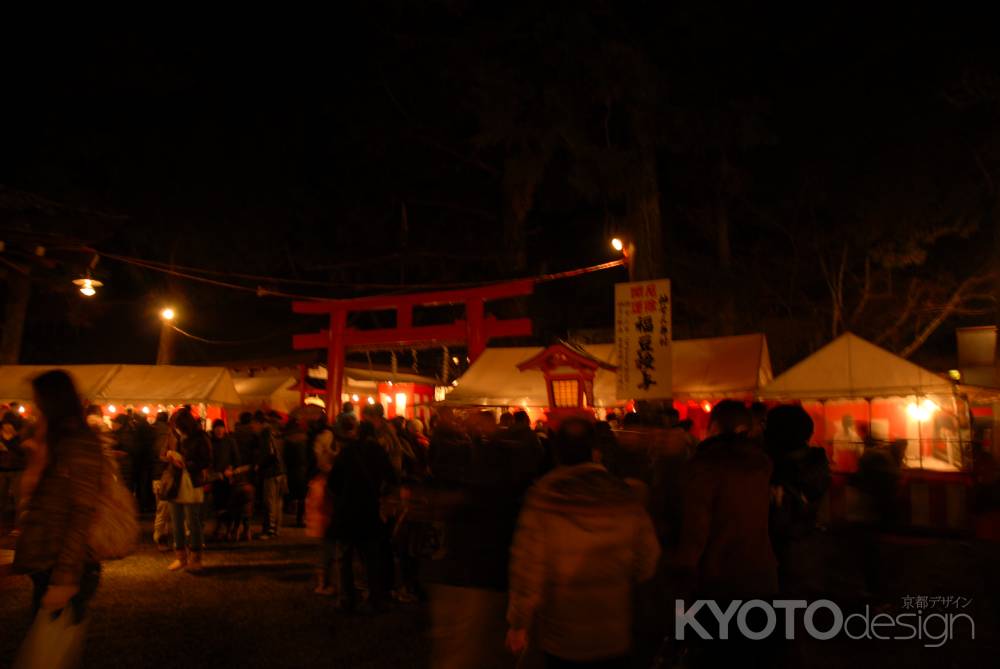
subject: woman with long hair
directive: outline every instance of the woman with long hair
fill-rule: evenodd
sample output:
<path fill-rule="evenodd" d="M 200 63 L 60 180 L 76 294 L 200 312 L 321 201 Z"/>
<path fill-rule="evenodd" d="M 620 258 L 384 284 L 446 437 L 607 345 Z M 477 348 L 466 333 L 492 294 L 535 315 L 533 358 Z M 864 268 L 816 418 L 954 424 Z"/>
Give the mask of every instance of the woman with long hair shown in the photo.
<path fill-rule="evenodd" d="M 54 616 L 69 608 L 76 626 L 84 621 L 88 604 L 96 592 L 100 576 L 100 565 L 88 548 L 88 538 L 95 515 L 101 477 L 102 454 L 100 441 L 87 426 L 80 398 L 70 376 L 61 369 L 41 374 L 32 381 L 35 405 L 41 414 L 35 435 L 31 469 L 35 472 L 27 480 L 23 490 L 28 499 L 15 554 L 14 570 L 31 576 L 34 585 L 33 608 L 52 612 Z"/>
<path fill-rule="evenodd" d="M 201 509 L 204 502 L 204 472 L 212 465 L 211 444 L 197 419 L 186 406 L 174 415 L 173 426 L 178 436 L 176 447 L 167 453 L 168 466 L 173 467 L 173 474 L 180 478 L 178 494 L 170 503 L 175 555 L 177 559 L 167 567 L 171 572 L 186 569 L 197 572 L 202 566 L 202 553 L 204 542 Z"/>

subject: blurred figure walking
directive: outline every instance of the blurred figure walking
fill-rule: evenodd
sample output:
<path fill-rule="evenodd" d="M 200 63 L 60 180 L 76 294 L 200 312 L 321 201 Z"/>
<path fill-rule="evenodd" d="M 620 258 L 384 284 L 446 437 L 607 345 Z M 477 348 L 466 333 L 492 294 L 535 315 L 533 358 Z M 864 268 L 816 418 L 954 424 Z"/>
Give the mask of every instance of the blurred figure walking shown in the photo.
<path fill-rule="evenodd" d="M 88 548 L 88 539 L 96 512 L 101 483 L 102 453 L 100 439 L 87 427 L 80 399 L 72 380 L 65 371 L 55 370 L 40 375 L 32 382 L 36 405 L 42 414 L 36 438 L 37 449 L 34 454 L 40 475 L 25 492 L 28 500 L 14 562 L 15 571 L 30 575 L 34 586 L 32 605 L 35 613 L 42 611 L 53 614 L 53 621 L 63 622 L 59 634 L 72 636 L 66 643 L 66 651 L 58 665 L 62 667 L 76 666 L 81 652 L 89 604 L 97 590 L 100 578 L 100 564 Z M 33 649 L 26 646 L 19 661 L 24 666 L 36 666 L 31 657 Z"/>
<path fill-rule="evenodd" d="M 538 636 L 533 640 L 546 656 L 546 667 L 631 667 L 633 586 L 653 577 L 661 551 L 651 521 L 628 485 L 593 461 L 596 443 L 592 426 L 585 419 L 564 420 L 552 444 L 557 468 L 537 482 L 528 492 L 518 523 L 511 553 L 507 646 L 513 653 L 521 653 L 527 648 L 529 632 Z"/>

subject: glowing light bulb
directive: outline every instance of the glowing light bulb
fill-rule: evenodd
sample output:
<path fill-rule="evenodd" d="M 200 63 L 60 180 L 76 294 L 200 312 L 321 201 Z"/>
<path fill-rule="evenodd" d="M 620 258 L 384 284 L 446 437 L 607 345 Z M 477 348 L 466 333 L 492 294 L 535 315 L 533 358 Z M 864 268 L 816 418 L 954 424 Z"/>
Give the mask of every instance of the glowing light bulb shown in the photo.
<path fill-rule="evenodd" d="M 614 250 L 620 252 L 624 249 L 624 242 L 619 238 L 616 237 L 611 240 L 611 245 Z"/>
<path fill-rule="evenodd" d="M 143 414 L 148 415 L 150 412 L 150 408 L 147 406 L 143 406 L 141 410 Z"/>
<path fill-rule="evenodd" d="M 113 414 L 117 412 L 117 407 L 112 404 L 108 406 L 108 412 Z"/>
<path fill-rule="evenodd" d="M 353 394 L 350 399 L 354 402 L 358 402 L 359 401 L 359 397 L 357 394 Z"/>
<path fill-rule="evenodd" d="M 23 414 L 26 412 L 26 408 L 22 405 L 18 407 L 18 413 Z"/>
<path fill-rule="evenodd" d="M 96 293 L 96 288 L 101 287 L 103 284 L 99 281 L 88 277 L 84 277 L 73 281 L 72 283 L 78 287 L 81 294 L 87 297 L 93 297 Z"/>
<path fill-rule="evenodd" d="M 706 413 L 710 413 L 712 409 L 712 404 L 708 401 L 704 401 L 701 406 L 702 410 Z"/>
<path fill-rule="evenodd" d="M 175 310 L 170 307 L 167 307 L 162 310 L 160 314 L 162 319 L 166 321 L 172 321 L 176 316 Z"/>
<path fill-rule="evenodd" d="M 453 356 L 451 360 L 453 364 L 458 365 L 460 361 L 458 357 L 459 356 Z"/>
<path fill-rule="evenodd" d="M 926 398 L 919 403 L 912 402 L 906 406 L 906 412 L 910 418 L 919 422 L 925 422 L 931 418 L 935 412 L 939 410 L 939 406 L 931 400 Z"/>
<path fill-rule="evenodd" d="M 370 405 L 374 405 L 375 403 L 374 397 L 370 396 L 367 399 L 368 404 Z"/>

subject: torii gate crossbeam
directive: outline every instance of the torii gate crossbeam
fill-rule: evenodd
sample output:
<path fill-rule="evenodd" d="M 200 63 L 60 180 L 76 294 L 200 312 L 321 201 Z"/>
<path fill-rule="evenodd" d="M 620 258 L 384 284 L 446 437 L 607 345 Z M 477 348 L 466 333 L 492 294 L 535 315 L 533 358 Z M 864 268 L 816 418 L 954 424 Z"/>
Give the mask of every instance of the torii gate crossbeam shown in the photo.
<path fill-rule="evenodd" d="M 419 347 L 467 344 L 470 361 L 475 361 L 493 337 L 531 336 L 532 324 L 529 318 L 501 319 L 485 315 L 485 302 L 492 300 L 532 295 L 536 280 L 528 279 L 465 289 L 395 295 L 384 295 L 341 300 L 297 301 L 293 303 L 293 312 L 300 314 L 325 314 L 329 316 L 329 327 L 317 333 L 294 335 L 292 347 L 296 350 L 327 349 L 327 413 L 331 420 L 340 412 L 341 403 L 346 349 L 380 345 L 388 347 L 397 346 Z M 465 304 L 465 318 L 441 325 L 413 326 L 413 308 L 428 307 L 450 304 Z M 346 327 L 349 313 L 394 310 L 396 314 L 396 326 L 392 328 L 364 330 Z"/>

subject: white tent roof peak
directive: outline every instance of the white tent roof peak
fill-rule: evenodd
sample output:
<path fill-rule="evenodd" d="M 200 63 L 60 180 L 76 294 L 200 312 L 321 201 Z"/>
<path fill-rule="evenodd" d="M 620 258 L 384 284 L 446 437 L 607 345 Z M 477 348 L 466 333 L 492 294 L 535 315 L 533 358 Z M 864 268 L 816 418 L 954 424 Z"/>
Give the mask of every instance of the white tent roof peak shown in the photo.
<path fill-rule="evenodd" d="M 776 378 L 763 389 L 762 396 L 768 399 L 849 399 L 934 394 L 950 394 L 953 390 L 951 382 L 850 332 L 841 335 Z"/>
<path fill-rule="evenodd" d="M 766 340 L 763 333 L 737 336 L 673 341 L 673 396 L 677 399 L 706 399 L 753 396 L 772 376 Z M 448 394 L 446 404 L 472 406 L 547 406 L 548 398 L 543 375 L 535 372 L 520 372 L 517 365 L 542 352 L 543 347 L 491 347 L 486 349 L 459 380 L 457 387 Z M 601 369 L 596 372 L 594 383 L 594 399 L 597 406 L 614 406 L 624 403 L 616 398 L 616 372 Z M 619 365 L 615 344 L 582 345 L 583 350 L 594 358 L 614 366 Z"/>

